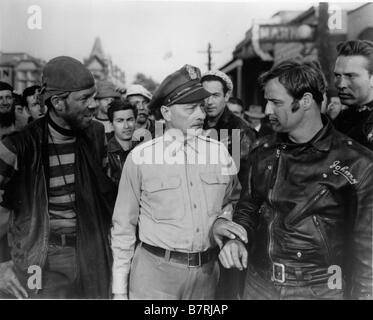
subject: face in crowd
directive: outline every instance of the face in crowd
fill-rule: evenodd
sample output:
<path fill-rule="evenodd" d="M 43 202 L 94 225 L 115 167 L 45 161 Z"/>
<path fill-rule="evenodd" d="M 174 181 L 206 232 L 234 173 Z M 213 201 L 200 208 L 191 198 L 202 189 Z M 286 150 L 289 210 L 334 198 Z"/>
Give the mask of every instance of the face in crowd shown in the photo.
<path fill-rule="evenodd" d="M 195 102 L 197 103 L 179 104 L 175 104 L 168 107 L 162 105 L 161 111 L 164 118 L 168 123 L 171 128 L 178 129 L 185 135 L 198 135 L 202 134 L 204 121 L 206 116 L 203 104 L 203 102 Z"/>
<path fill-rule="evenodd" d="M 223 85 L 219 80 L 214 81 L 203 81 L 202 84 L 205 90 L 209 91 L 211 94 L 211 96 L 205 99 L 205 107 L 206 113 L 209 118 L 214 118 L 220 115 L 223 111 L 227 103 L 229 98 L 228 93 L 224 94 L 224 90 Z"/>
<path fill-rule="evenodd" d="M 96 90 L 94 86 L 91 88 L 79 91 L 74 92 L 70 92 L 66 97 L 60 97 L 56 96 L 52 97 L 52 102 L 59 116 L 63 118 L 66 122 L 73 129 L 79 130 L 87 128 L 90 124 L 92 120 L 96 110 L 96 104 L 93 98 Z"/>
<path fill-rule="evenodd" d="M 30 115 L 34 120 L 44 116 L 45 112 L 45 108 L 40 104 L 40 93 L 39 89 L 36 89 L 34 94 L 26 97 L 27 107 L 28 111 Z"/>
<path fill-rule="evenodd" d="M 14 104 L 14 99 L 11 91 L 9 90 L 1 90 L 0 93 L 0 115 L 3 114 L 7 114 L 11 112 L 12 112 L 13 102 Z"/>
<path fill-rule="evenodd" d="M 102 114 L 107 115 L 108 109 L 110 107 L 110 103 L 115 99 L 111 97 L 105 97 L 107 98 L 95 99 L 95 102 L 98 109 Z"/>
<path fill-rule="evenodd" d="M 136 120 L 135 115 L 133 110 L 129 109 L 125 110 L 119 110 L 114 112 L 113 115 L 113 119 L 112 124 L 114 131 L 116 137 L 121 140 L 126 141 L 131 140 L 133 134 L 135 130 L 135 126 Z"/>
<path fill-rule="evenodd" d="M 241 105 L 229 102 L 228 103 L 228 107 L 231 112 L 238 117 L 242 118 L 243 116 L 243 109 Z"/>
<path fill-rule="evenodd" d="M 149 111 L 147 106 L 149 102 L 149 100 L 143 96 L 141 95 L 131 95 L 127 97 L 127 99 L 131 105 L 137 108 L 137 123 L 141 124 L 145 124 L 148 119 L 149 115 Z"/>
<path fill-rule="evenodd" d="M 338 91 L 338 95 L 342 104 L 349 106 L 360 105 L 370 102 L 373 97 L 373 77 L 369 70 L 369 62 L 366 57 L 357 55 L 351 56 L 340 56 L 337 58 L 334 70 L 335 80 L 335 85 Z"/>
<path fill-rule="evenodd" d="M 267 101 L 265 114 L 269 115 L 269 119 L 272 127 L 274 131 L 281 132 L 289 132 L 294 131 L 298 127 L 302 125 L 304 117 L 304 112 L 303 108 L 300 108 L 299 102 L 290 95 L 289 94 L 284 86 L 279 82 L 278 78 L 274 78 L 266 83 L 264 87 L 265 97 Z"/>

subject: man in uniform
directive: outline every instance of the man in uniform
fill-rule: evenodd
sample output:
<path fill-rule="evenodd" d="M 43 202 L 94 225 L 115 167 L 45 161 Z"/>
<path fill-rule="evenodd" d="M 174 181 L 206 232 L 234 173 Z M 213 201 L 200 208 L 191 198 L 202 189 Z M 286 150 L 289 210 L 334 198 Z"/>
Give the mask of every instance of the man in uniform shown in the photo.
<path fill-rule="evenodd" d="M 128 156 L 123 170 L 113 217 L 112 246 L 114 260 L 113 269 L 113 298 L 147 299 L 213 299 L 219 275 L 216 245 L 210 235 L 210 227 L 219 215 L 231 212 L 232 208 L 231 190 L 237 185 L 235 165 L 224 145 L 216 141 L 202 136 L 205 114 L 202 103 L 210 94 L 201 86 L 199 69 L 189 65 L 185 65 L 164 80 L 154 95 L 149 107 L 158 119 L 163 117 L 166 123 L 167 132 L 162 136 L 138 146 Z M 141 243 L 135 248 L 137 226 Z"/>
<path fill-rule="evenodd" d="M 249 265 L 246 279 L 244 299 L 340 299 L 344 297 L 358 299 L 372 299 L 372 261 L 373 153 L 350 138 L 335 130 L 327 117 L 320 114 L 325 85 L 321 71 L 313 66 L 292 61 L 285 61 L 274 67 L 261 77 L 271 123 L 276 133 L 257 142 L 252 151 L 249 177 L 233 214 L 233 222 L 220 218 L 214 223 L 213 234 L 221 241 L 221 236 L 229 237 L 219 256 L 223 265 L 228 268 L 235 267 L 242 269 Z M 238 228 L 232 230 L 237 222 L 244 230 Z"/>

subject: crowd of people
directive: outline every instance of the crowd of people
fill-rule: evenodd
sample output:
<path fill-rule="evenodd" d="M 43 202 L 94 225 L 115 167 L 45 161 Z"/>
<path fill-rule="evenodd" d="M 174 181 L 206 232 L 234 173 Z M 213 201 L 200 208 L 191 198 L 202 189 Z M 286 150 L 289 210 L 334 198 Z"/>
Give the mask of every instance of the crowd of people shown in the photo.
<path fill-rule="evenodd" d="M 218 70 L 211 70 L 202 75 L 199 68 L 187 64 L 166 77 L 153 93 L 140 84 L 129 85 L 124 95 L 109 81 L 96 81 L 88 69 L 76 59 L 66 56 L 55 57 L 45 65 L 40 85 L 27 88 L 18 96 L 9 83 L 0 83 L 0 298 L 66 299 L 77 298 L 100 299 L 243 299 L 372 299 L 373 281 L 373 220 L 373 41 L 353 40 L 338 44 L 334 73 L 339 102 L 328 100 L 326 81 L 318 61 L 287 60 L 275 65 L 257 79 L 263 88 L 266 106 L 252 105 L 246 108 L 241 100 L 232 96 L 233 84 L 229 76 Z M 40 269 L 40 282 L 29 281 L 35 267 Z"/>

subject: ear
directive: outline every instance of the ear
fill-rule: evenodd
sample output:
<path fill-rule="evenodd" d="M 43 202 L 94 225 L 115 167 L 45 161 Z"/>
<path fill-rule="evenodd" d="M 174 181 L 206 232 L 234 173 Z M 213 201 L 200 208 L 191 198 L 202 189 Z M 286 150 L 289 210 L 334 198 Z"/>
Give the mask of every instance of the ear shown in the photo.
<path fill-rule="evenodd" d="M 224 99 L 225 97 L 225 102 L 228 103 L 230 96 L 229 92 L 226 93 Z"/>
<path fill-rule="evenodd" d="M 169 121 L 171 121 L 171 112 L 170 107 L 165 106 L 161 106 L 160 111 L 164 119 L 164 120 Z"/>
<path fill-rule="evenodd" d="M 57 112 L 63 112 L 65 109 L 65 104 L 62 98 L 58 96 L 52 96 L 51 98 L 51 102 L 54 108 Z"/>
<path fill-rule="evenodd" d="M 310 93 L 306 92 L 303 96 L 301 100 L 301 104 L 304 109 L 307 110 L 311 108 L 313 104 L 313 95 Z"/>
<path fill-rule="evenodd" d="M 371 87 L 373 88 L 373 73 L 372 73 L 369 78 L 370 86 Z"/>

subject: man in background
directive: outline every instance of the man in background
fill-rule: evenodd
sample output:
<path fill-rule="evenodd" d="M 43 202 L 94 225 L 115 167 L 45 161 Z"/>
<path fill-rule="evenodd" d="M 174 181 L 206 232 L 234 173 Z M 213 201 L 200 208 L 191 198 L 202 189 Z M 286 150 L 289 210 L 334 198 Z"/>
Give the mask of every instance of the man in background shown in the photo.
<path fill-rule="evenodd" d="M 99 81 L 96 83 L 97 87 L 97 92 L 95 98 L 96 103 L 98 108 L 97 113 L 94 119 L 104 125 L 106 137 L 108 141 L 113 135 L 113 128 L 110 123 L 108 116 L 108 110 L 110 103 L 116 99 L 121 99 L 120 93 L 116 89 L 113 83 L 109 81 Z"/>

